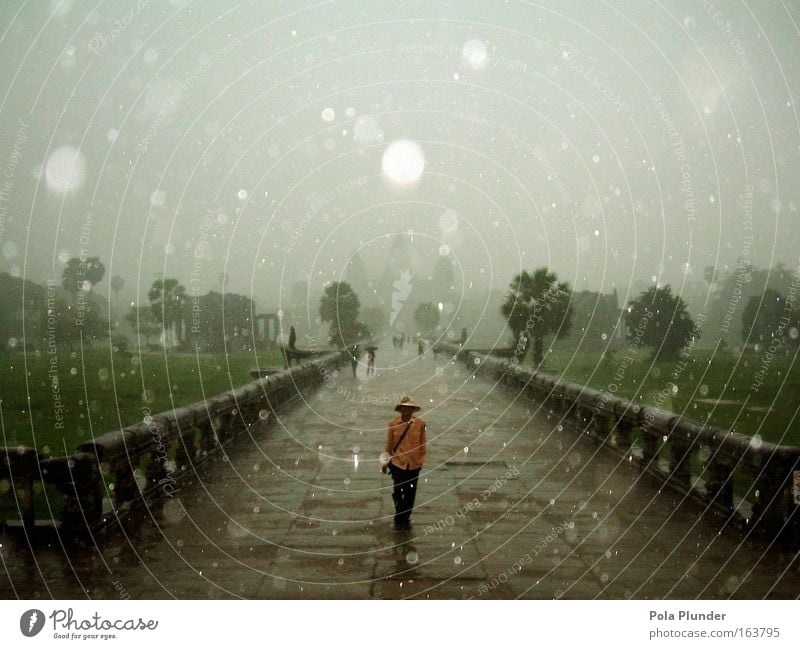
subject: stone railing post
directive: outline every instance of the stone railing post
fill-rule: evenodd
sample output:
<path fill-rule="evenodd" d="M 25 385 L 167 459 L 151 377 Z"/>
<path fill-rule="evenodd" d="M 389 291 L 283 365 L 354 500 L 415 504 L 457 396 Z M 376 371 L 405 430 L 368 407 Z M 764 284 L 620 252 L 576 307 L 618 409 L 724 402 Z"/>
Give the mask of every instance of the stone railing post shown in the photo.
<path fill-rule="evenodd" d="M 192 468 L 198 451 L 197 446 L 195 442 L 196 430 L 194 426 L 185 426 L 177 429 L 177 433 L 178 439 L 175 458 L 176 466 L 178 470 L 188 470 Z"/>
<path fill-rule="evenodd" d="M 68 534 L 81 534 L 95 531 L 102 522 L 103 512 L 103 479 L 96 458 L 93 454 L 79 452 L 72 456 L 52 459 L 46 463 L 48 483 L 52 480 L 64 496 L 63 514 L 60 530 Z"/>
<path fill-rule="evenodd" d="M 40 471 L 40 462 L 42 458 L 34 448 L 26 447 L 19 448 L 0 448 L 0 479 L 8 479 L 15 498 L 23 527 L 28 531 L 32 530 L 35 524 L 34 497 L 34 484 L 39 479 Z"/>
<path fill-rule="evenodd" d="M 653 430 L 646 425 L 639 428 L 641 432 L 640 438 L 642 445 L 642 455 L 639 461 L 640 472 L 644 472 L 648 470 L 652 470 L 656 468 L 656 460 L 658 453 L 660 442 L 660 437 L 657 431 Z"/>
<path fill-rule="evenodd" d="M 154 442 L 149 451 L 149 461 L 145 475 L 147 482 L 147 490 L 154 493 L 156 486 L 160 485 L 167 475 L 167 469 L 166 464 L 168 455 L 171 448 L 171 443 L 168 436 L 169 426 L 167 422 L 153 419 L 149 424 L 149 426 L 153 436 Z"/>
<path fill-rule="evenodd" d="M 605 444 L 609 434 L 609 418 L 604 413 L 596 412 L 593 414 L 594 420 L 593 435 L 598 443 Z"/>
<path fill-rule="evenodd" d="M 614 444 L 626 454 L 630 451 L 632 444 L 632 436 L 633 426 L 627 419 L 617 419 L 614 429 Z"/>
<path fill-rule="evenodd" d="M 717 458 L 712 455 L 707 464 L 709 475 L 706 485 L 706 496 L 709 502 L 724 514 L 730 515 L 734 510 L 733 470 L 732 465 L 730 460 L 726 458 Z"/>
<path fill-rule="evenodd" d="M 753 523 L 761 535 L 767 538 L 774 538 L 782 531 L 789 509 L 791 472 L 779 457 L 763 457 L 763 464 L 756 480 L 755 502 L 753 504 Z"/>
<path fill-rule="evenodd" d="M 122 463 L 115 469 L 114 496 L 115 509 L 121 508 L 123 504 L 135 500 L 139 495 L 139 490 L 135 475 L 136 465 L 132 459 L 128 460 L 123 459 Z"/>
<path fill-rule="evenodd" d="M 677 431 L 670 435 L 670 475 L 671 479 L 680 490 L 688 493 L 691 487 L 691 456 L 692 440 Z"/>

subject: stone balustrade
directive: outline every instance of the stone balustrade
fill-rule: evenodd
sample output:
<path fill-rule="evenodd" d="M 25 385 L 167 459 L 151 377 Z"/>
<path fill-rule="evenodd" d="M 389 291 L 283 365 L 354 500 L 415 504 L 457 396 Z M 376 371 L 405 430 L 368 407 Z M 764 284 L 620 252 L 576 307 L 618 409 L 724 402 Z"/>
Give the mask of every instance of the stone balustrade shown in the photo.
<path fill-rule="evenodd" d="M 0 479 L 8 481 L 17 516 L 26 530 L 31 531 L 38 525 L 58 526 L 62 538 L 81 537 L 88 532 L 93 534 L 119 521 L 130 512 L 144 505 L 151 509 L 159 506 L 174 493 L 179 482 L 195 475 L 198 468 L 240 436 L 257 434 L 259 427 L 268 423 L 279 409 L 289 406 L 303 393 L 320 385 L 328 373 L 345 364 L 346 352 L 315 354 L 310 361 L 278 372 L 194 404 L 147 416 L 143 421 L 102 435 L 80 445 L 74 454 L 64 457 L 49 457 L 29 447 L 0 448 Z M 64 498 L 58 512 L 52 511 L 52 498 L 47 499 L 48 517 L 37 522 L 34 495 L 36 483 L 52 494 L 53 488 Z"/>
<path fill-rule="evenodd" d="M 612 394 L 596 390 L 493 356 L 449 345 L 442 345 L 441 350 L 464 362 L 471 371 L 502 385 L 517 396 L 528 398 L 542 405 L 545 414 L 557 417 L 562 425 L 569 427 L 619 456 L 621 461 L 635 463 L 641 472 L 655 478 L 659 487 L 671 488 L 700 503 L 704 510 L 720 516 L 724 524 L 737 526 L 746 534 L 786 544 L 794 548 L 800 547 L 800 505 L 796 504 L 793 489 L 796 472 L 800 471 L 800 447 L 773 444 L 693 420 L 672 412 L 632 402 Z"/>

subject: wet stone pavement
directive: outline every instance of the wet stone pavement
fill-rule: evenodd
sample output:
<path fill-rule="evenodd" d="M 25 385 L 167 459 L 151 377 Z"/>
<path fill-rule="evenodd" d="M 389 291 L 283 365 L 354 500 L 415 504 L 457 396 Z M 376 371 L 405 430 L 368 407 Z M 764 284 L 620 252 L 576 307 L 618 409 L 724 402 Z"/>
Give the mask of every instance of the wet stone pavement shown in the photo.
<path fill-rule="evenodd" d="M 716 517 L 702 517 L 699 507 L 639 476 L 635 467 L 599 449 L 528 402 L 469 374 L 463 364 L 427 354 L 419 359 L 415 349 L 393 350 L 384 341 L 375 375 L 368 378 L 362 365 L 355 380 L 348 369 L 248 439 L 242 439 L 222 457 L 203 468 L 199 479 L 182 484 L 160 512 L 146 512 L 101 543 L 64 554 L 57 538 L 37 542 L 32 552 L 20 538 L 1 537 L 0 594 L 5 598 L 359 598 L 569 598 L 796 598 L 800 592 L 796 557 L 722 529 Z M 378 460 L 393 405 L 406 392 L 425 407 L 419 414 L 428 421 L 428 449 L 410 533 L 392 530 L 391 480 L 379 472 Z"/>

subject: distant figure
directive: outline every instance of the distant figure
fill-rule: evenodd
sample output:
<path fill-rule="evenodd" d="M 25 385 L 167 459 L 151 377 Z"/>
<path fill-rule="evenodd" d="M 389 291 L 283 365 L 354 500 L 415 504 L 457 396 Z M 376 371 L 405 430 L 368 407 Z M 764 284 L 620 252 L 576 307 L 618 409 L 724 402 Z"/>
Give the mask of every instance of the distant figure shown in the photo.
<path fill-rule="evenodd" d="M 287 368 L 292 365 L 292 360 L 296 358 L 294 353 L 296 344 L 296 334 L 295 329 L 291 325 L 290 330 L 288 344 L 288 348 L 284 348 L 285 360 L 285 367 Z"/>
<path fill-rule="evenodd" d="M 400 335 L 400 349 L 404 349 L 403 348 L 405 341 L 405 335 L 406 334 L 402 333 Z"/>
<path fill-rule="evenodd" d="M 371 348 L 367 348 L 367 370 L 366 372 L 367 376 L 374 373 L 376 355 L 375 353 L 377 348 L 369 347 Z"/>
<path fill-rule="evenodd" d="M 421 337 L 418 341 L 418 356 L 422 356 L 424 354 L 425 348 L 424 340 Z"/>
<path fill-rule="evenodd" d="M 436 360 L 440 351 L 440 349 L 438 345 L 434 344 L 432 347 L 433 356 L 434 360 Z"/>
<path fill-rule="evenodd" d="M 382 456 L 382 471 L 390 473 L 394 483 L 393 499 L 395 508 L 394 530 L 411 530 L 410 519 L 414 504 L 418 481 L 418 477 L 426 456 L 426 422 L 412 415 L 421 408 L 408 397 L 403 397 L 394 409 L 401 414 L 389 422 L 385 452 Z"/>
<path fill-rule="evenodd" d="M 357 367 L 360 354 L 359 346 L 355 343 L 350 349 L 351 364 L 353 373 L 353 377 L 356 378 L 357 374 Z"/>
<path fill-rule="evenodd" d="M 464 345 L 467 339 L 467 329 L 468 328 L 464 327 L 461 332 L 461 336 L 459 342 L 460 346 Z"/>

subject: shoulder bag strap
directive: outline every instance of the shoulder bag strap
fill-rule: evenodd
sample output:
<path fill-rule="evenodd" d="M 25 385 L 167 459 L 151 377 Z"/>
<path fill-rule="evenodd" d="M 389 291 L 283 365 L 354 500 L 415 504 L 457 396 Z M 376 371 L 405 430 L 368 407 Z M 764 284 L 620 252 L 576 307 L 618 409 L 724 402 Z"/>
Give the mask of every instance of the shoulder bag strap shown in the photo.
<path fill-rule="evenodd" d="M 400 439 L 394 447 L 391 453 L 392 457 L 399 447 L 407 433 L 410 427 L 414 420 L 412 420 L 414 419 L 410 420 L 405 429 Z"/>

